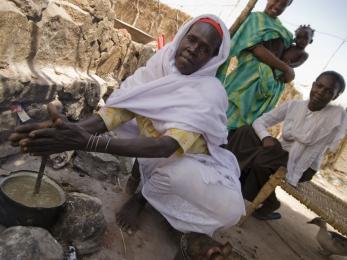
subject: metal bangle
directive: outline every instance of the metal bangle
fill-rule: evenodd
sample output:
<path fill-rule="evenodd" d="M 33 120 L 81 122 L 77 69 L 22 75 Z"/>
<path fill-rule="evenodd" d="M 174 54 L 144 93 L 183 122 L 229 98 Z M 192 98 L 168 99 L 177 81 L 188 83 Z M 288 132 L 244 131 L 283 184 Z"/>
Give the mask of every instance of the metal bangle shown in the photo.
<path fill-rule="evenodd" d="M 107 152 L 107 149 L 111 140 L 111 138 L 109 137 L 105 147 L 105 152 Z"/>
<path fill-rule="evenodd" d="M 100 136 L 101 135 L 97 136 L 97 139 L 96 144 L 94 149 L 96 153 L 97 151 L 97 147 L 99 142 Z"/>
<path fill-rule="evenodd" d="M 97 134 L 95 134 L 94 136 L 93 134 L 93 139 L 91 143 L 90 149 L 88 150 L 92 151 L 93 150 L 93 146 L 96 138 L 97 136 Z"/>
<path fill-rule="evenodd" d="M 93 136 L 94 135 L 90 135 L 89 139 L 85 148 L 87 150 L 88 150 L 91 139 Z"/>

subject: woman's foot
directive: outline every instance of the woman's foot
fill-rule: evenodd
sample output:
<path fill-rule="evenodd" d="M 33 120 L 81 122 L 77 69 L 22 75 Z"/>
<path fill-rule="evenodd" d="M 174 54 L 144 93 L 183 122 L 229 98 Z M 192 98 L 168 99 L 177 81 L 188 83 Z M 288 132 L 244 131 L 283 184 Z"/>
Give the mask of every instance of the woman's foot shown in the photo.
<path fill-rule="evenodd" d="M 210 237 L 204 234 L 194 233 L 183 234 L 180 243 L 180 248 L 174 259 L 175 260 L 199 259 L 214 260 L 223 260 L 228 259 L 231 255 L 235 256 L 236 252 L 233 252 L 231 245 L 227 242 L 224 246 Z M 241 258 L 234 258 L 237 259 L 245 259 L 239 256 Z"/>
<path fill-rule="evenodd" d="M 139 216 L 143 209 L 146 203 L 146 199 L 143 197 L 141 193 L 137 193 L 128 200 L 122 207 L 119 212 L 116 213 L 116 221 L 122 230 L 130 234 L 134 233 L 138 228 L 138 220 Z"/>

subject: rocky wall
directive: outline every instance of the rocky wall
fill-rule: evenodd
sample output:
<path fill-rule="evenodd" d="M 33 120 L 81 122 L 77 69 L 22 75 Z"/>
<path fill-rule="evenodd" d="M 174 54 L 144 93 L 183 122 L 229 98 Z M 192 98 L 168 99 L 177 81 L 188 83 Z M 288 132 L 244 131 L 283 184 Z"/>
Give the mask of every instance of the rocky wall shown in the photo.
<path fill-rule="evenodd" d="M 115 9 L 116 17 L 121 20 L 142 30 L 151 35 L 155 38 L 162 34 L 166 36 L 167 39 L 171 39 L 176 33 L 179 27 L 187 20 L 192 17 L 176 9 L 173 9 L 162 3 L 158 0 L 117 0 L 116 2 Z"/>
<path fill-rule="evenodd" d="M 19 103 L 33 119 L 43 119 L 44 105 L 56 98 L 60 100 L 68 117 L 73 120 L 78 120 L 93 112 L 107 88 L 117 87 L 119 82 L 134 72 L 136 68 L 142 65 L 154 52 L 152 45 L 144 45 L 133 42 L 130 35 L 125 29 L 114 29 L 115 12 L 117 5 L 115 1 L 103 0 L 0 0 L 0 141 L 5 139 L 8 133 L 17 123 L 11 111 L 11 106 Z"/>

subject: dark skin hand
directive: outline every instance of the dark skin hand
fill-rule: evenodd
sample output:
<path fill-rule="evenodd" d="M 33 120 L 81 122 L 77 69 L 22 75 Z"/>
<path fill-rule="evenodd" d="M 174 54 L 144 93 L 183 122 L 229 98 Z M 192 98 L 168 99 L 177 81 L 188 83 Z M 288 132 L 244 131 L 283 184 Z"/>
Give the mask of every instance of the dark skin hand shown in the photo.
<path fill-rule="evenodd" d="M 28 138 L 29 133 L 34 130 L 47 128 L 54 127 L 55 122 L 59 119 L 64 120 L 62 121 L 66 120 L 65 116 L 62 115 L 58 113 L 58 109 L 57 108 L 53 103 L 49 103 L 47 107 L 48 112 L 51 118 L 51 120 L 43 121 L 44 122 L 33 123 L 22 125 L 16 128 L 14 133 L 13 133 L 9 136 L 9 140 L 10 140 L 12 145 L 14 146 L 18 146 L 19 145 L 19 141 L 23 139 Z"/>
<path fill-rule="evenodd" d="M 52 106 L 48 106 L 48 110 L 52 118 L 52 122 L 47 122 L 36 124 L 27 124 L 16 129 L 17 133 L 10 136 L 11 141 L 19 144 L 23 152 L 30 153 L 34 155 L 44 155 L 71 150 L 86 150 L 88 141 L 93 133 L 101 133 L 107 131 L 103 121 L 98 115 L 93 116 L 85 121 L 78 123 L 74 123 L 64 122 Z M 96 152 L 104 152 L 122 156 L 152 158 L 169 157 L 180 147 L 177 141 L 167 135 L 157 138 L 140 137 L 131 139 L 110 139 L 106 152 L 105 148 L 109 139 L 103 137 L 95 138 L 95 142 L 92 150 Z"/>
<path fill-rule="evenodd" d="M 57 107 L 53 103 L 49 103 L 47 107 L 48 112 L 51 118 L 51 120 L 35 123 L 27 124 L 20 126 L 16 128 L 14 133 L 10 135 L 9 139 L 12 143 L 12 145 L 17 146 L 19 145 L 19 141 L 23 139 L 29 138 L 29 133 L 33 131 L 38 129 L 53 128 L 55 127 L 57 123 L 67 122 L 67 118 L 63 115 L 59 113 Z M 79 125 L 91 134 L 98 133 L 103 133 L 107 131 L 106 125 L 98 123 L 100 122 L 99 118 L 92 117 L 79 123 Z"/>
<path fill-rule="evenodd" d="M 262 144 L 264 148 L 274 146 L 276 144 L 275 141 L 276 139 L 277 141 L 277 139 L 271 136 L 266 136 L 268 137 L 264 137 L 262 140 Z"/>

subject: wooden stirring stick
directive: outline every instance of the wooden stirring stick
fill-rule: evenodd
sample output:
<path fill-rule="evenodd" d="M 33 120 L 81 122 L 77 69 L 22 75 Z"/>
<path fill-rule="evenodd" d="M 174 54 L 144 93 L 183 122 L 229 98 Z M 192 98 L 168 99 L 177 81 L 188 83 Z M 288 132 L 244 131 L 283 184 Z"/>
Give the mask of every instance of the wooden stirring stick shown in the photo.
<path fill-rule="evenodd" d="M 39 193 L 42 180 L 44 173 L 45 167 L 48 159 L 48 155 L 46 156 L 42 156 L 41 164 L 40 167 L 38 175 L 36 181 L 34 190 L 34 194 L 38 194 Z"/>

